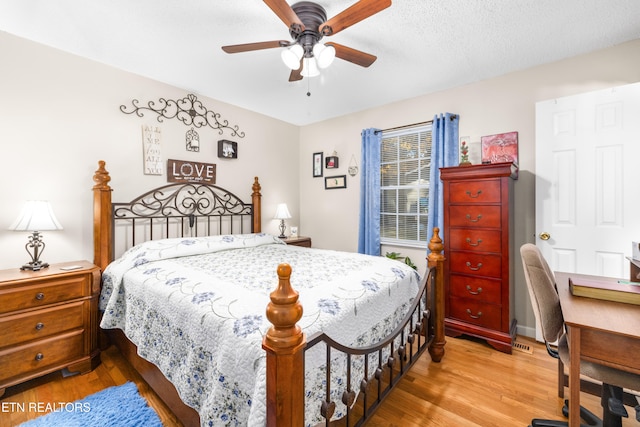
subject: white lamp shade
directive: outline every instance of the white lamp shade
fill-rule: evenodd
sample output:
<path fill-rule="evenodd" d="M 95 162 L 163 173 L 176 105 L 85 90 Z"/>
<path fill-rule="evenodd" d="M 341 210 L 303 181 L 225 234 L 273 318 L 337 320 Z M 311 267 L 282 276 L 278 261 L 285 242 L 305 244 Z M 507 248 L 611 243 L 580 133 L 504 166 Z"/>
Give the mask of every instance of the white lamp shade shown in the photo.
<path fill-rule="evenodd" d="M 319 75 L 320 73 L 319 69 L 316 62 L 315 58 L 311 57 L 312 58 L 304 58 L 303 63 L 303 68 L 300 74 L 304 77 L 314 77 Z"/>
<path fill-rule="evenodd" d="M 304 53 L 302 46 L 297 43 L 289 48 L 282 51 L 281 57 L 286 66 L 292 70 L 297 70 L 300 66 L 300 61 Z"/>
<path fill-rule="evenodd" d="M 37 231 L 58 230 L 62 230 L 63 228 L 56 218 L 49 201 L 32 201 L 34 200 L 26 202 L 19 216 L 11 225 L 8 229 L 15 231 Z"/>
<path fill-rule="evenodd" d="M 288 210 L 286 203 L 282 203 L 277 206 L 277 207 L 274 219 L 289 219 L 291 218 L 291 214 Z"/>
<path fill-rule="evenodd" d="M 327 46 L 321 43 L 317 43 L 313 48 L 313 52 L 317 62 L 317 66 L 321 69 L 327 68 L 332 63 L 335 58 L 336 52 L 335 47 L 331 46 Z"/>

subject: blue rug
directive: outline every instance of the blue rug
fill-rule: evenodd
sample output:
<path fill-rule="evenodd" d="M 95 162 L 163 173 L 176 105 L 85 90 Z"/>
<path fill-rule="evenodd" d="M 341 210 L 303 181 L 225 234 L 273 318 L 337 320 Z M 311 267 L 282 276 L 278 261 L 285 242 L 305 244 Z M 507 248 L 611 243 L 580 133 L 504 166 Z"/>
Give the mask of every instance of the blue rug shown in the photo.
<path fill-rule="evenodd" d="M 137 387 L 133 382 L 128 382 L 123 385 L 111 387 L 74 402 L 63 404 L 58 404 L 55 411 L 19 425 L 22 427 L 50 427 L 54 426 L 75 427 L 108 427 L 112 426 L 125 427 L 143 426 L 148 427 L 162 427 L 162 423 L 154 410 L 148 406 L 146 401 L 138 392 Z"/>

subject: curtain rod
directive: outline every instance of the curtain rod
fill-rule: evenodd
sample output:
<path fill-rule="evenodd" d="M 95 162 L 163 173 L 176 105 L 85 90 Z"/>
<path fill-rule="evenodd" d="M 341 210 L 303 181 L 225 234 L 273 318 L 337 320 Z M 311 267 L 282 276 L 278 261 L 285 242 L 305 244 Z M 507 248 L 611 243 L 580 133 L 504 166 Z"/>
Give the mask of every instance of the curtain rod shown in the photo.
<path fill-rule="evenodd" d="M 432 124 L 433 124 L 433 120 L 429 120 L 429 121 L 420 122 L 401 126 L 385 129 L 375 131 L 374 133 L 377 134 L 381 132 L 385 132 L 403 129 L 421 125 Z M 449 120 L 453 120 L 458 117 L 456 115 L 451 115 Z"/>

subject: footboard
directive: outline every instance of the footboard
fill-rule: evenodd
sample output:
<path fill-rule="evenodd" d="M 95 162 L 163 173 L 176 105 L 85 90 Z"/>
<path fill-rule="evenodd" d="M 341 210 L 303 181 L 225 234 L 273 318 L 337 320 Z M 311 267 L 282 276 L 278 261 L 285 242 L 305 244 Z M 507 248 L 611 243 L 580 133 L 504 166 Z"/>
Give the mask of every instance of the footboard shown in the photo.
<path fill-rule="evenodd" d="M 318 403 L 318 411 L 328 426 L 334 414 L 336 405 L 331 388 L 331 367 L 334 354 L 339 353 L 346 358 L 346 377 L 343 381 L 343 390 L 339 398 L 345 410 L 340 414 L 344 425 L 361 425 L 378 406 L 427 347 L 434 362 L 439 362 L 444 354 L 444 304 L 442 275 L 444 259 L 438 228 L 434 228 L 433 238 L 429 244 L 428 271 L 422 283 L 418 294 L 404 319 L 392 333 L 375 345 L 365 348 L 350 348 L 337 343 L 323 333 L 308 339 L 297 324 L 302 316 L 302 307 L 298 301 L 298 294 L 290 285 L 291 266 L 282 263 L 278 268 L 279 283 L 277 288 L 271 295 L 271 301 L 267 308 L 267 316 L 273 325 L 264 337 L 263 346 L 267 355 L 267 426 L 305 426 L 305 378 L 304 363 L 305 353 L 320 343 L 324 344 L 326 355 L 326 389 L 324 401 Z M 363 367 L 364 377 L 354 381 L 351 368 L 356 358 Z"/>

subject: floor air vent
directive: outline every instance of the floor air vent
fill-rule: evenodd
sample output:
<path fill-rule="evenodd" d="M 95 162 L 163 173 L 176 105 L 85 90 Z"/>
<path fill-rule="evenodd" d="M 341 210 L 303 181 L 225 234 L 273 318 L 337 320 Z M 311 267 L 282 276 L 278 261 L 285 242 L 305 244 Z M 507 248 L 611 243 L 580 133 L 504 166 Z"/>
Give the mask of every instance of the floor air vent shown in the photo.
<path fill-rule="evenodd" d="M 513 341 L 512 348 L 519 351 L 530 354 L 533 354 L 533 350 L 531 346 L 517 341 Z"/>

